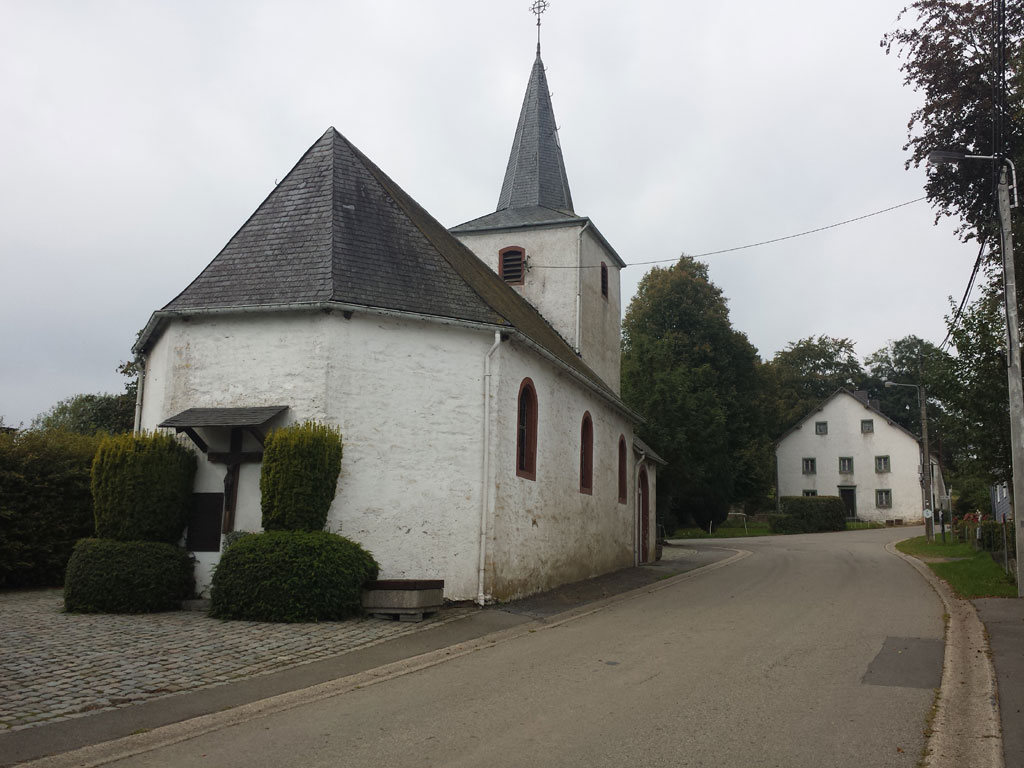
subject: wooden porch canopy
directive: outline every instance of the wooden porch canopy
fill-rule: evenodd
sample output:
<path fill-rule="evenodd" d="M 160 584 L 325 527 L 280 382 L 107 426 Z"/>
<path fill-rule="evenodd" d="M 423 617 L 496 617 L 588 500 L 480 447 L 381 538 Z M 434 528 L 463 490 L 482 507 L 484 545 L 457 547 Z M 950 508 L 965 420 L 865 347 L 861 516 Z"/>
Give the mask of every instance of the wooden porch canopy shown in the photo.
<path fill-rule="evenodd" d="M 227 469 L 224 480 L 224 508 L 222 520 L 222 532 L 227 533 L 233 530 L 240 465 L 247 462 L 259 463 L 262 459 L 262 451 L 242 451 L 242 432 L 249 432 L 262 446 L 264 442 L 263 425 L 286 410 L 289 406 L 266 406 L 260 407 L 190 408 L 161 422 L 158 427 L 175 429 L 177 433 L 184 432 L 207 457 L 207 461 L 225 464 Z M 230 428 L 230 447 L 228 452 L 211 452 L 207 443 L 197 433 L 195 428 Z"/>

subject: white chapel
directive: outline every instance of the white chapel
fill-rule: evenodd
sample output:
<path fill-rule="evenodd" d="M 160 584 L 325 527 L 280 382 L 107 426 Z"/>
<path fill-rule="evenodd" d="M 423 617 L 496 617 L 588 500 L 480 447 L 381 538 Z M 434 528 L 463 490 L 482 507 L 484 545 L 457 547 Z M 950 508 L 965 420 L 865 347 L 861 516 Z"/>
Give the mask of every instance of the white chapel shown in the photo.
<path fill-rule="evenodd" d="M 345 456 L 327 527 L 364 544 L 381 564 L 381 579 L 444 579 L 446 599 L 504 601 L 653 559 L 655 474 L 661 460 L 633 435 L 639 419 L 619 397 L 622 260 L 589 218 L 575 214 L 538 45 L 496 210 L 448 231 L 333 127 L 316 141 L 203 271 L 169 303 L 152 315 L 135 348 L 144 361 L 137 428 L 175 430 L 199 453 L 195 512 L 190 520 L 186 545 L 196 554 L 198 586 L 206 590 L 227 533 L 260 530 L 259 470 L 263 436 L 274 427 L 309 420 L 335 425 L 343 434 Z"/>

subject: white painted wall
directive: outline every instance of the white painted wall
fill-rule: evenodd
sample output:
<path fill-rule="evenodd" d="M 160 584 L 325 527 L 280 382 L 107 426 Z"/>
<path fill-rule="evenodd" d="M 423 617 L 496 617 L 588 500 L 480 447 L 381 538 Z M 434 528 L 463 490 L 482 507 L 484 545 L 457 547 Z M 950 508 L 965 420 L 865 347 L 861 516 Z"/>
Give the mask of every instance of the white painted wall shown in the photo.
<path fill-rule="evenodd" d="M 486 331 L 358 313 L 346 321 L 341 314 L 272 314 L 174 320 L 158 341 L 148 359 L 142 426 L 148 430 L 164 419 L 190 407 L 289 405 L 288 421 L 316 420 L 341 427 L 344 449 L 338 495 L 331 509 L 328 528 L 357 540 L 373 552 L 382 566 L 381 578 L 444 578 L 449 599 L 475 598 L 482 448 L 483 358 L 494 337 Z M 243 466 L 235 529 L 259 530 L 258 465 Z M 222 491 L 224 467 L 201 460 L 197 491 Z M 197 576 L 205 587 L 215 556 L 203 554 Z"/>
<path fill-rule="evenodd" d="M 583 224 L 576 223 L 568 226 L 520 228 L 479 233 L 455 233 L 458 238 L 495 272 L 499 271 L 498 253 L 506 247 L 517 246 L 524 248 L 530 267 L 522 286 L 514 286 L 548 321 L 571 346 L 579 348 L 582 360 L 595 371 L 614 392 L 619 393 L 620 371 L 621 306 L 619 270 L 613 257 L 589 229 L 580 234 Z M 600 264 L 603 260 L 608 265 L 609 295 L 605 300 L 600 291 Z M 581 296 L 581 333 L 577 340 L 576 299 L 578 288 Z M 577 266 L 581 257 L 584 267 L 579 284 Z M 544 265 L 559 267 L 545 270 Z"/>
<path fill-rule="evenodd" d="M 495 599 L 506 600 L 633 565 L 635 557 L 635 470 L 632 455 L 632 424 L 604 401 L 549 364 L 538 364 L 537 355 L 512 341 L 502 345 L 498 359 L 493 409 L 495 440 L 492 464 L 495 489 L 494 509 L 488 525 L 488 594 Z M 517 407 L 521 381 L 529 376 L 535 385 L 538 401 L 537 479 L 533 481 L 516 476 Z M 579 491 L 580 430 L 585 410 L 590 412 L 594 429 L 592 496 Z M 630 450 L 627 471 L 628 493 L 625 505 L 618 502 L 618 436 L 623 435 Z"/>
<path fill-rule="evenodd" d="M 857 517 L 864 520 L 902 519 L 908 523 L 921 521 L 922 493 L 920 481 L 920 449 L 916 439 L 849 394 L 841 393 L 825 403 L 823 407 L 809 416 L 776 446 L 779 496 L 799 496 L 806 490 L 816 490 L 819 495 L 839 495 L 839 486 L 856 487 Z M 892 490 L 892 508 L 876 507 L 876 492 L 879 488 Z M 853 457 L 855 471 L 851 474 L 839 474 L 839 457 Z M 891 472 L 875 472 L 875 456 L 890 456 Z M 816 474 L 802 474 L 803 458 L 816 458 Z M 861 433 L 861 419 L 873 419 L 874 432 Z M 828 435 L 815 434 L 815 422 L 827 421 Z"/>
<path fill-rule="evenodd" d="M 617 395 L 620 391 L 621 353 L 621 307 L 620 276 L 616 258 L 610 253 L 590 229 L 584 231 L 581 246 L 583 268 L 581 286 L 582 301 L 581 306 L 582 316 L 580 345 L 582 358 L 594 371 L 600 375 Z M 600 265 L 604 261 L 608 270 L 608 295 L 606 299 L 601 293 Z"/>

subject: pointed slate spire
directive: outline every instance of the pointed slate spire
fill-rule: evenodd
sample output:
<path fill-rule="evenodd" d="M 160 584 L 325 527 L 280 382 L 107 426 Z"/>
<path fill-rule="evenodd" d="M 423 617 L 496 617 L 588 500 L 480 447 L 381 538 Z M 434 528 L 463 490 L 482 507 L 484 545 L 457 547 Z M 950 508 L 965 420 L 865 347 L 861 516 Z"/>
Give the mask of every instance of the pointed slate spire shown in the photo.
<path fill-rule="evenodd" d="M 536 206 L 574 214 L 573 207 L 544 68 L 538 43 L 537 55 L 534 63 L 518 123 L 496 211 Z"/>

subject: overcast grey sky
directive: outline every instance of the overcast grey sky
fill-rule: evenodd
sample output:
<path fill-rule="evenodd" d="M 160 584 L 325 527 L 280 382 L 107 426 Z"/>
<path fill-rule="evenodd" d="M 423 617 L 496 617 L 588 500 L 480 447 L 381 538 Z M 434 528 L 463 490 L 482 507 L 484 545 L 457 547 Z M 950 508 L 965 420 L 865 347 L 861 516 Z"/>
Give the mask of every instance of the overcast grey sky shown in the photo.
<path fill-rule="evenodd" d="M 136 331 L 198 274 L 313 142 L 333 124 L 447 227 L 494 209 L 534 53 L 535 35 L 529 0 L 199 1 L 0 0 L 0 416 L 16 426 L 73 394 L 123 389 L 116 365 L 127 357 Z M 542 30 L 543 54 L 576 212 L 590 217 L 627 263 L 698 254 L 780 237 L 866 214 L 922 196 L 924 170 L 903 171 L 906 122 L 920 97 L 902 86 L 897 60 L 880 50 L 879 37 L 893 26 L 904 0 L 735 0 L 731 2 L 553 0 Z M 706 258 L 712 278 L 728 298 L 733 322 L 767 359 L 789 342 L 817 333 L 853 338 L 861 356 L 910 333 L 941 342 L 949 294 L 961 295 L 977 248 L 957 242 L 950 220 L 937 226 L 925 201 L 856 223 L 777 244 Z M 624 295 L 630 297 L 647 266 L 623 271 Z"/>

